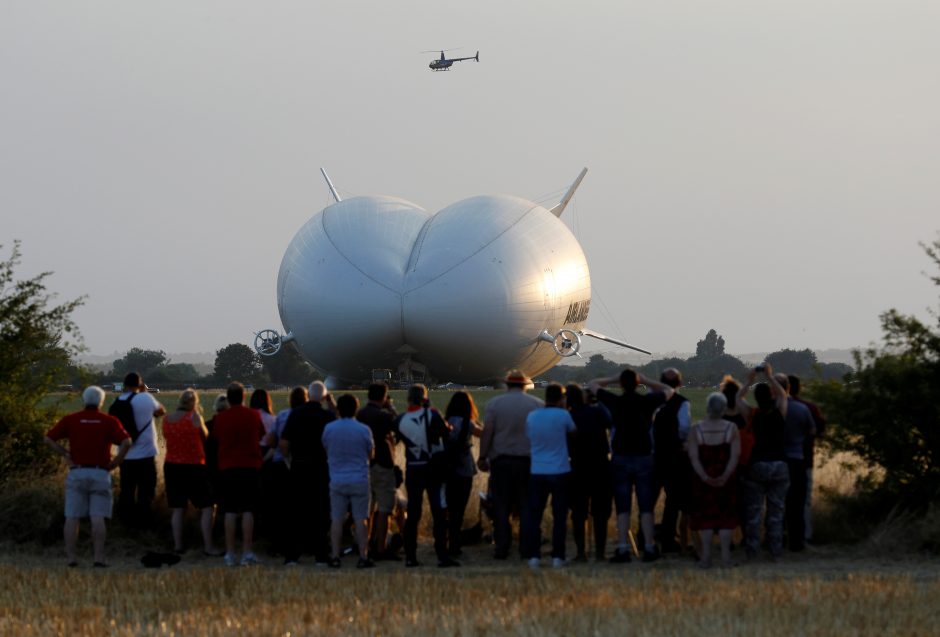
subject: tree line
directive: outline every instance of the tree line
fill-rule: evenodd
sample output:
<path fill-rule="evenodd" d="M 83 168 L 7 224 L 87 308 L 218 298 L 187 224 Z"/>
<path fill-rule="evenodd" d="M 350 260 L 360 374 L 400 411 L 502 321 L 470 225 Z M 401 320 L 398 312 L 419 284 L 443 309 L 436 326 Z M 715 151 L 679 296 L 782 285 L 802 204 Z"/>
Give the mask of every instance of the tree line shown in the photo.
<path fill-rule="evenodd" d="M 685 359 L 674 357 L 654 360 L 636 369 L 650 378 L 658 378 L 666 368 L 676 368 L 683 374 L 685 386 L 716 387 L 725 375 L 729 374 L 740 380 L 745 379 L 752 366 L 738 358 L 725 352 L 725 339 L 714 329 L 710 329 L 702 340 L 697 342 L 695 355 Z M 840 380 L 853 371 L 851 366 L 841 363 L 821 363 L 811 349 L 798 350 L 787 348 L 770 353 L 765 359 L 776 369 L 798 375 L 808 380 Z M 606 359 L 600 354 L 593 354 L 584 366 L 558 365 L 542 375 L 541 379 L 563 383 L 576 382 L 586 382 L 594 378 L 616 375 L 625 366 Z"/>

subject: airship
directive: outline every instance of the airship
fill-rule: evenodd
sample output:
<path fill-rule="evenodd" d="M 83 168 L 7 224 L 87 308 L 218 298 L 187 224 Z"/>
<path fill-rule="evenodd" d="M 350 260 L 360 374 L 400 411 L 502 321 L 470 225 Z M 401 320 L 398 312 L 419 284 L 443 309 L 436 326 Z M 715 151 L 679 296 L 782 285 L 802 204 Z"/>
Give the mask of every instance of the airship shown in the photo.
<path fill-rule="evenodd" d="M 255 349 L 263 356 L 277 355 L 284 343 L 293 341 L 303 356 L 327 377 L 327 385 L 336 388 L 378 378 L 396 383 L 435 382 L 490 385 L 515 368 L 534 379 L 567 357 L 578 355 L 584 335 L 649 354 L 643 349 L 588 329 L 592 284 L 587 260 L 580 244 L 560 218 L 588 171 L 583 169 L 559 202 L 550 208 L 510 194 L 473 196 L 433 212 L 393 195 L 341 198 L 325 170 L 321 170 L 334 202 L 313 215 L 294 235 L 282 259 L 277 278 L 277 304 L 283 330 L 267 329 L 256 332 Z"/>

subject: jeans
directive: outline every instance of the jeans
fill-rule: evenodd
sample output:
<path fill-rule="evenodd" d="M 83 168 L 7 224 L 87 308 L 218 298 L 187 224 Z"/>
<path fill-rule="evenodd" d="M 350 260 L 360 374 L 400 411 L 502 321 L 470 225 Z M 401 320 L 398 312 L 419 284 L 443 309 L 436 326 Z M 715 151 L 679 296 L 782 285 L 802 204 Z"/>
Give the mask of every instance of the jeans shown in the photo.
<path fill-rule="evenodd" d="M 807 479 L 806 466 L 803 459 L 794 459 L 788 458 L 787 462 L 790 484 L 786 499 L 786 519 L 788 546 L 791 551 L 798 551 L 804 549 L 806 532 L 805 521 L 805 510 L 807 494 Z"/>
<path fill-rule="evenodd" d="M 567 524 L 568 502 L 568 494 L 570 487 L 570 473 L 548 475 L 542 474 L 531 474 L 529 482 L 527 515 L 523 524 L 529 558 L 540 558 L 541 524 L 544 511 L 549 495 L 552 499 L 552 557 L 564 560 Z"/>
<path fill-rule="evenodd" d="M 787 463 L 783 461 L 755 462 L 747 470 L 742 480 L 746 501 L 746 514 L 745 528 L 746 550 L 749 555 L 756 555 L 760 549 L 760 523 L 765 501 L 766 505 L 765 525 L 768 541 L 772 555 L 779 556 L 783 551 L 783 538 L 784 508 L 790 483 Z"/>
<path fill-rule="evenodd" d="M 154 457 L 148 458 L 125 460 L 120 464 L 120 490 L 118 500 L 118 515 L 127 526 L 142 528 L 148 527 L 152 521 L 152 504 L 155 494 L 157 479 L 156 463 Z"/>
<path fill-rule="evenodd" d="M 451 476 L 445 486 L 445 490 L 447 509 L 448 531 L 448 548 L 451 555 L 459 552 L 461 548 L 461 541 L 460 536 L 463 525 L 464 517 L 472 488 L 473 478 L 462 476 Z"/>
<path fill-rule="evenodd" d="M 490 486 L 493 503 L 493 515 L 495 552 L 496 558 L 507 558 L 512 542 L 512 532 L 510 522 L 510 516 L 514 508 L 519 511 L 520 520 L 524 519 L 528 505 L 527 495 L 531 462 L 528 456 L 499 456 L 491 461 L 491 475 Z M 523 555 L 526 554 L 523 537 L 520 532 L 520 549 Z"/>
<path fill-rule="evenodd" d="M 632 506 L 632 496 L 635 488 L 638 505 L 640 513 L 652 513 L 655 503 L 653 489 L 653 456 L 613 456 L 611 462 L 614 484 L 614 497 L 617 514 L 630 514 Z"/>
<path fill-rule="evenodd" d="M 431 468 L 427 465 L 407 465 L 406 470 L 405 485 L 408 497 L 407 514 L 403 540 L 406 559 L 416 560 L 418 528 L 422 515 L 424 493 L 426 492 L 432 516 L 435 553 L 439 561 L 447 560 L 447 516 L 442 499 L 444 485 L 432 475 Z"/>

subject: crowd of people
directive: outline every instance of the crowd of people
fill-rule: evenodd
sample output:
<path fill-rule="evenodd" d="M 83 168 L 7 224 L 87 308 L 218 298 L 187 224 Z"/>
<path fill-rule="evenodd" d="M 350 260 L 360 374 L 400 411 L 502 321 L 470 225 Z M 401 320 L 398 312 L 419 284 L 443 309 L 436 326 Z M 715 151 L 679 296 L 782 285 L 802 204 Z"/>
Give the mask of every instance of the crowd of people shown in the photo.
<path fill-rule="evenodd" d="M 814 439 L 826 425 L 817 407 L 799 397 L 799 378 L 776 373 L 764 362 L 742 384 L 729 377 L 707 399 L 705 418 L 694 423 L 678 369 L 667 369 L 657 381 L 626 368 L 618 377 L 594 379 L 587 386 L 548 384 L 544 401 L 528 393 L 532 381 L 517 370 L 505 377 L 506 391 L 488 400 L 482 420 L 470 392 L 454 391 L 443 413 L 430 406 L 426 387 L 417 383 L 408 389 L 405 409 L 398 414 L 383 383 L 371 384 L 364 406 L 352 393 L 334 397 L 320 380 L 291 391 L 288 407 L 275 415 L 268 392 L 256 389 L 245 406 L 245 387 L 235 382 L 214 401 L 212 418 L 204 419 L 197 391 L 186 389 L 170 413 L 148 392 L 139 373 L 127 374 L 123 391 L 104 413 L 105 391 L 93 385 L 83 392 L 84 409 L 61 419 L 47 434 L 45 442 L 67 462 L 64 536 L 69 567 L 77 565 L 76 547 L 80 518 L 91 517 L 95 567 L 105 567 L 105 522 L 112 514 L 111 470 L 120 468 L 117 515 L 128 528 L 151 528 L 157 476 L 156 420 L 160 417 L 165 447 L 163 472 L 174 552 L 184 553 L 184 514 L 189 503 L 198 510 L 203 552 L 231 566 L 259 564 L 254 548 L 256 523 L 288 566 L 309 553 L 318 565 L 339 568 L 346 553 L 343 540 L 348 531 L 359 568 L 371 568 L 379 560 L 402 560 L 406 568 L 418 567 L 418 531 L 426 497 L 431 516 L 434 554 L 439 568 L 460 567 L 465 514 L 477 471 L 489 473 L 484 502 L 492 520 L 493 559 L 506 561 L 512 552 L 514 518 L 518 520 L 518 553 L 534 570 L 542 565 L 542 518 L 551 499 L 551 567 L 568 565 L 567 536 L 570 517 L 576 561 L 630 562 L 633 556 L 651 563 L 667 552 L 693 552 L 701 567 L 710 567 L 716 531 L 722 565 L 730 566 L 733 531 L 741 527 L 746 558 L 755 560 L 764 545 L 772 559 L 803 548 L 812 535 L 810 511 Z M 224 517 L 224 550 L 215 547 L 213 534 L 215 510 Z M 616 511 L 616 541 L 609 559 L 606 551 L 608 522 Z M 639 510 L 640 534 L 630 530 L 633 501 Z M 659 525 L 653 512 L 661 493 L 665 497 Z M 404 467 L 396 465 L 396 446 L 403 446 Z M 474 436 L 479 438 L 478 457 L 473 459 Z M 753 387 L 755 406 L 747 401 Z"/>

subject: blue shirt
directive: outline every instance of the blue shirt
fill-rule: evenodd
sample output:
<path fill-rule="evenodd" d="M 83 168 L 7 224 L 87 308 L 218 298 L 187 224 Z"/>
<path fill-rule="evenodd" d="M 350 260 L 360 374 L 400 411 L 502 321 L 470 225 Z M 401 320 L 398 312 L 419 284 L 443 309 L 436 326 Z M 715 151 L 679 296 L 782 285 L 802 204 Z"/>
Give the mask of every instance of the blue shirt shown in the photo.
<path fill-rule="evenodd" d="M 567 434 L 575 431 L 575 425 L 569 413 L 565 409 L 558 407 L 544 407 L 529 413 L 526 420 L 525 429 L 531 445 L 531 474 L 542 475 L 556 475 L 571 472 L 567 442 Z"/>
<path fill-rule="evenodd" d="M 322 441 L 327 457 L 331 484 L 338 485 L 369 483 L 369 472 L 370 458 L 374 449 L 372 432 L 367 426 L 353 419 L 343 418 L 329 423 L 325 428 L 322 437 Z"/>

